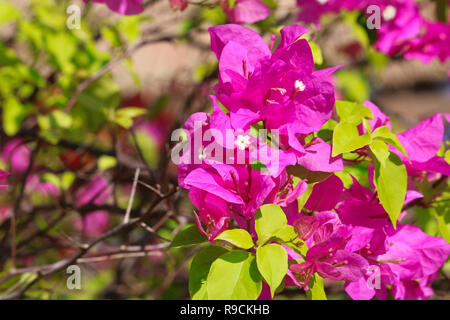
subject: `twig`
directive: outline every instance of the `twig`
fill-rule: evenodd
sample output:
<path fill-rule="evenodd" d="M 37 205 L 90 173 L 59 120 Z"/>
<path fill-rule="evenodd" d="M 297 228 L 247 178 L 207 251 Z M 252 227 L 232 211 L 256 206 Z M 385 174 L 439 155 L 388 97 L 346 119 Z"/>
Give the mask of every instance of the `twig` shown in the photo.
<path fill-rule="evenodd" d="M 130 218 L 130 214 L 133 202 L 135 195 L 136 188 L 139 177 L 140 172 L 140 168 L 137 168 L 135 172 L 132 188 L 130 198 L 128 204 L 127 210 L 124 217 L 123 223 L 126 224 L 128 223 Z"/>
<path fill-rule="evenodd" d="M 0 300 L 5 300 L 18 298 L 22 296 L 26 291 L 43 278 L 60 271 L 70 265 L 74 264 L 81 258 L 91 249 L 108 238 L 121 232 L 143 221 L 152 210 L 162 201 L 171 196 L 178 191 L 178 188 L 174 188 L 163 197 L 156 199 L 146 213 L 140 217 L 132 219 L 127 223 L 123 223 L 115 227 L 90 243 L 84 248 L 80 248 L 80 251 L 70 259 L 62 260 L 50 266 L 46 266 L 43 270 L 38 272 L 37 277 L 18 290 L 10 294 L 0 296 Z M 164 244 L 166 248 L 170 244 L 168 243 Z M 11 277 L 8 273 L 5 277 Z"/>

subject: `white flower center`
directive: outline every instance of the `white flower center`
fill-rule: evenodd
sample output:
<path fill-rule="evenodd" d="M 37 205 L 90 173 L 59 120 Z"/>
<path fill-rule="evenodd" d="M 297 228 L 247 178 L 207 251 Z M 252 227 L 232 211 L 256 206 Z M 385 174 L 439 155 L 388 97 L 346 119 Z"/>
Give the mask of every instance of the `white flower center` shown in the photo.
<path fill-rule="evenodd" d="M 202 161 L 205 159 L 206 159 L 207 155 L 206 157 L 206 153 L 204 149 L 205 148 L 201 148 L 199 151 L 198 159 Z"/>
<path fill-rule="evenodd" d="M 295 83 L 295 89 L 298 91 L 304 91 L 306 87 L 304 83 L 302 81 L 298 80 L 296 80 Z"/>
<path fill-rule="evenodd" d="M 236 139 L 235 144 L 240 150 L 245 150 L 250 144 L 250 136 L 246 135 L 238 135 Z"/>
<path fill-rule="evenodd" d="M 388 5 L 384 10 L 382 14 L 384 19 L 384 20 L 389 21 L 396 17 L 397 10 L 394 6 L 390 5 Z"/>
<path fill-rule="evenodd" d="M 326 4 L 328 1 L 329 0 L 317 0 L 318 3 L 322 5 Z"/>

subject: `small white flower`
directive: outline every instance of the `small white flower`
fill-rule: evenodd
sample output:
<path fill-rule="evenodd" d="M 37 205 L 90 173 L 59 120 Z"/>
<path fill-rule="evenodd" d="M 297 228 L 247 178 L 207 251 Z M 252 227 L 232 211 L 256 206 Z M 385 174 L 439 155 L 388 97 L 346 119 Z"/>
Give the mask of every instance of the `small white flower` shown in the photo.
<path fill-rule="evenodd" d="M 204 149 L 205 148 L 201 148 L 199 151 L 198 159 L 202 161 L 205 159 L 206 159 L 207 155 L 206 157 L 206 153 Z"/>
<path fill-rule="evenodd" d="M 389 21 L 396 17 L 397 10 L 394 6 L 390 5 L 388 5 L 384 10 L 382 14 L 384 19 L 384 20 Z"/>
<path fill-rule="evenodd" d="M 236 139 L 235 144 L 240 150 L 245 150 L 250 144 L 250 136 L 246 135 L 238 135 Z"/>
<path fill-rule="evenodd" d="M 298 91 L 304 91 L 306 87 L 304 83 L 302 81 L 298 80 L 296 80 L 295 83 L 295 89 Z"/>
<path fill-rule="evenodd" d="M 318 3 L 322 5 L 326 4 L 328 1 L 329 0 L 317 0 Z"/>

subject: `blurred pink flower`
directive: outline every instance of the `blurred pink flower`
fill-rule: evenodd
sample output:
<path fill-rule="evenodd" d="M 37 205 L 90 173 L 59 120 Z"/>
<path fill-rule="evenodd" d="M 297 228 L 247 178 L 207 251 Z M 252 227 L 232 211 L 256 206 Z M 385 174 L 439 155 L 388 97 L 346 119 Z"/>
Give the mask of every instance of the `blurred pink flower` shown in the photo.
<path fill-rule="evenodd" d="M 9 163 L 10 168 L 11 172 L 24 172 L 27 168 L 29 164 L 30 155 L 32 150 L 25 144 L 23 142 L 20 138 L 14 138 L 6 143 L 3 147 L 1 151 L 1 157 L 4 162 Z"/>
<path fill-rule="evenodd" d="M 91 181 L 86 185 L 82 187 L 77 191 L 76 196 L 76 202 L 78 206 L 83 206 L 91 202 L 95 204 L 95 205 L 99 205 L 105 203 L 107 199 L 111 194 L 111 188 L 108 187 L 108 182 L 105 178 L 101 176 L 97 176 Z"/>
<path fill-rule="evenodd" d="M 186 0 L 168 0 L 170 1 L 170 5 L 172 9 L 180 9 L 178 10 L 184 11 L 186 9 L 188 5 L 188 1 Z"/>
<path fill-rule="evenodd" d="M 0 169 L 0 181 L 1 181 L 7 177 L 10 174 Z M 0 185 L 0 189 L 7 187 L 7 185 Z"/>
<path fill-rule="evenodd" d="M 143 5 L 142 7 L 143 0 L 92 0 L 93 2 L 106 4 L 110 9 L 122 15 L 135 15 L 140 13 L 143 12 Z M 84 0 L 85 4 L 86 3 L 90 0 Z"/>
<path fill-rule="evenodd" d="M 393 55 L 399 52 L 402 47 L 403 49 L 403 42 L 411 39 L 415 37 L 419 34 L 423 24 L 423 20 L 420 14 L 418 5 L 412 0 L 379 0 L 369 4 L 379 5 L 382 14 L 381 27 L 377 32 L 377 41 L 374 46 L 378 50 L 388 55 Z"/>
<path fill-rule="evenodd" d="M 88 213 L 83 217 L 78 218 L 76 221 L 76 226 L 85 233 L 90 236 L 94 237 L 99 236 L 107 230 L 109 221 L 109 215 L 107 211 L 102 210 L 93 211 Z"/>
<path fill-rule="evenodd" d="M 0 207 L 0 222 L 1 222 L 5 219 L 9 217 L 12 211 L 12 209 L 10 205 L 6 204 L 1 206 Z"/>
<path fill-rule="evenodd" d="M 425 24 L 425 33 L 420 37 L 410 40 L 406 44 L 409 48 L 404 53 L 405 57 L 408 59 L 416 58 L 425 63 L 429 63 L 435 56 L 442 62 L 447 61 L 450 57 L 450 25 L 442 22 L 427 22 Z"/>
<path fill-rule="evenodd" d="M 250 24 L 259 21 L 263 20 L 268 17 L 271 13 L 270 9 L 263 1 L 257 0 L 237 0 L 231 10 L 228 5 L 228 1 L 225 1 L 224 10 L 230 22 L 235 23 L 242 24 L 246 23 Z"/>
<path fill-rule="evenodd" d="M 40 177 L 40 174 L 34 173 L 32 173 L 28 178 L 26 184 L 26 189 L 30 192 L 36 192 L 41 195 L 44 196 L 50 196 L 54 197 L 58 195 L 59 195 L 59 188 L 50 182 L 46 181 L 42 181 Z"/>

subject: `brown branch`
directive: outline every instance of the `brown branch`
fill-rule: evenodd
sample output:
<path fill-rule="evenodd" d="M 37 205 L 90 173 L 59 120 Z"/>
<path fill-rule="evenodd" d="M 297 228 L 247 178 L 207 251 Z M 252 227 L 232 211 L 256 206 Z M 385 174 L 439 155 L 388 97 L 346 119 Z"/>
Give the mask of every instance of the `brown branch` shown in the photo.
<path fill-rule="evenodd" d="M 4 294 L 0 296 L 0 300 L 16 299 L 24 295 L 26 291 L 42 279 L 50 275 L 60 271 L 71 265 L 76 263 L 81 258 L 89 252 L 93 247 L 114 235 L 115 235 L 138 224 L 144 220 L 160 202 L 175 194 L 178 190 L 177 186 L 165 195 L 156 199 L 145 214 L 137 218 L 132 219 L 127 223 L 123 223 L 117 226 L 112 229 L 88 244 L 84 248 L 80 248 L 79 252 L 71 258 L 59 261 L 49 266 L 45 266 L 43 270 L 37 271 L 37 275 L 34 279 L 18 290 L 15 291 L 10 294 Z M 164 246 L 168 246 L 169 242 L 161 245 Z M 11 272 L 5 276 L 10 277 Z"/>

